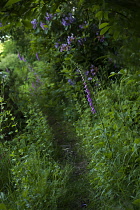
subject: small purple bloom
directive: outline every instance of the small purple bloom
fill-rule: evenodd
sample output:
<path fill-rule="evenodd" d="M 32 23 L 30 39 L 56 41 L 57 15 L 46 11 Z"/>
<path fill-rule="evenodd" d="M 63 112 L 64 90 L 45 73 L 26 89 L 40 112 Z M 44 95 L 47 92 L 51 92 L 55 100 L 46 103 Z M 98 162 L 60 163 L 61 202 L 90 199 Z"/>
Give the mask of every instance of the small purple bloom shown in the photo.
<path fill-rule="evenodd" d="M 55 48 L 59 48 L 59 43 L 55 43 Z"/>
<path fill-rule="evenodd" d="M 9 73 L 11 71 L 7 68 L 6 67 L 6 72 Z"/>
<path fill-rule="evenodd" d="M 47 21 L 51 21 L 53 17 L 53 15 L 48 13 L 47 12 L 45 17 Z"/>
<path fill-rule="evenodd" d="M 79 28 L 83 29 L 86 25 L 87 23 L 87 21 L 85 21 L 84 24 L 79 25 Z"/>
<path fill-rule="evenodd" d="M 71 42 L 76 38 L 74 36 L 73 38 L 73 33 L 72 35 L 67 37 L 67 42 L 70 46 Z"/>
<path fill-rule="evenodd" d="M 18 53 L 18 57 L 21 61 L 22 59 L 22 58 L 20 54 L 21 53 Z"/>
<path fill-rule="evenodd" d="M 37 60 L 40 60 L 37 52 L 36 55 Z"/>
<path fill-rule="evenodd" d="M 60 52 L 66 51 L 70 50 L 70 48 L 68 44 L 62 44 L 60 48 Z"/>
<path fill-rule="evenodd" d="M 70 79 L 68 79 L 68 83 L 71 85 L 75 85 L 75 83 Z"/>
<path fill-rule="evenodd" d="M 2 23 L 0 23 L 0 27 L 2 27 Z"/>
<path fill-rule="evenodd" d="M 87 207 L 87 204 L 82 204 L 81 207 Z"/>
<path fill-rule="evenodd" d="M 32 82 L 32 88 L 34 88 L 35 90 L 36 87 L 34 82 Z"/>
<path fill-rule="evenodd" d="M 92 78 L 90 77 L 88 77 L 88 80 L 92 80 Z"/>
<path fill-rule="evenodd" d="M 78 43 L 81 45 L 83 45 L 86 40 L 86 38 L 80 38 L 79 40 L 78 38 Z"/>
<path fill-rule="evenodd" d="M 46 27 L 44 27 L 46 24 L 42 22 L 40 22 L 40 27 L 44 30 L 49 29 Z"/>
<path fill-rule="evenodd" d="M 71 13 L 69 13 L 67 17 L 66 15 L 63 19 L 62 17 L 62 22 L 61 22 L 63 26 L 68 26 L 72 24 L 75 20 L 75 18 L 73 17 Z"/>
<path fill-rule="evenodd" d="M 97 67 L 96 67 L 93 65 L 91 65 L 90 70 L 91 73 L 94 77 L 96 75 Z"/>
<path fill-rule="evenodd" d="M 37 25 L 38 24 L 36 19 L 32 20 L 34 21 L 31 21 L 32 26 L 33 24 L 33 29 L 36 29 Z"/>
<path fill-rule="evenodd" d="M 87 77 L 89 75 L 89 71 L 86 71 L 85 74 Z"/>
<path fill-rule="evenodd" d="M 26 58 L 25 60 L 24 56 L 22 56 L 22 60 L 25 62 L 26 62 Z"/>

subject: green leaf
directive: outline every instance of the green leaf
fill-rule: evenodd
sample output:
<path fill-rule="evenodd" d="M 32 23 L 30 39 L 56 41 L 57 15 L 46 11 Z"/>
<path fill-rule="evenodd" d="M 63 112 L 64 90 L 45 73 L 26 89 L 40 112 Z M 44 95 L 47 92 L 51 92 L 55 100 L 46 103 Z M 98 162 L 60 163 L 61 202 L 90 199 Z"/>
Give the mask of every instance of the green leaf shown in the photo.
<path fill-rule="evenodd" d="M 10 6 L 13 4 L 18 2 L 22 0 L 10 0 L 6 3 L 5 7 Z"/>
<path fill-rule="evenodd" d="M 96 13 L 95 16 L 96 17 L 100 20 L 102 19 L 103 15 L 103 11 L 100 11 Z"/>
<path fill-rule="evenodd" d="M 113 72 L 111 72 L 109 77 L 107 78 L 113 77 L 111 76 L 119 75 L 117 73 Z"/>
<path fill-rule="evenodd" d="M 134 143 L 139 144 L 140 144 L 140 138 L 136 138 L 138 139 L 135 139 Z"/>
<path fill-rule="evenodd" d="M 4 205 L 6 204 L 0 203 L 0 209 L 3 210 L 7 210 L 6 206 Z"/>
<path fill-rule="evenodd" d="M 126 69 L 122 69 L 117 73 L 120 74 L 126 74 L 127 72 L 127 70 Z"/>
<path fill-rule="evenodd" d="M 26 20 L 22 20 L 23 25 L 27 28 L 32 28 L 32 23 L 31 25 L 30 21 Z"/>
<path fill-rule="evenodd" d="M 108 12 L 104 12 L 104 17 L 107 21 L 109 19 L 108 16 Z"/>
<path fill-rule="evenodd" d="M 107 26 L 109 23 L 103 23 L 99 25 L 99 29 L 101 29 Z"/>
<path fill-rule="evenodd" d="M 92 10 L 93 12 L 100 9 L 100 6 L 98 5 L 94 5 L 93 9 Z"/>
<path fill-rule="evenodd" d="M 108 26 L 104 28 L 100 31 L 100 35 L 104 35 L 110 28 L 112 26 Z"/>
<path fill-rule="evenodd" d="M 118 31 L 116 30 L 113 35 L 113 37 L 115 40 L 118 39 L 119 35 L 120 35 L 120 31 Z"/>
<path fill-rule="evenodd" d="M 140 205 L 140 199 L 135 199 L 137 200 L 134 200 L 133 204 L 138 205 Z"/>

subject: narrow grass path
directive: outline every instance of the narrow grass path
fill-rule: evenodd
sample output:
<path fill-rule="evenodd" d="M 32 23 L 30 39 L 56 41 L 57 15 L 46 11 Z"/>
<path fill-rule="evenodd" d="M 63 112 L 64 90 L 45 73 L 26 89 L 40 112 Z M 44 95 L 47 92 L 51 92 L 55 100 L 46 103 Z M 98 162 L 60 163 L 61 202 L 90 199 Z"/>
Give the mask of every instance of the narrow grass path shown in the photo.
<path fill-rule="evenodd" d="M 55 158 L 58 163 L 64 167 L 65 165 L 70 164 L 73 169 L 71 174 L 70 172 L 69 182 L 68 180 L 67 187 L 66 185 L 67 191 L 65 196 L 66 197 L 61 199 L 59 205 L 58 209 L 63 209 L 68 210 L 75 209 L 87 208 L 89 200 L 89 188 L 88 186 L 89 184 L 86 178 L 87 169 L 86 168 L 87 164 L 87 160 L 85 156 L 80 148 L 80 140 L 76 135 L 76 133 L 74 127 L 69 122 L 65 122 L 61 119 L 56 118 L 51 116 L 52 117 L 48 117 L 48 122 L 52 130 L 54 137 L 54 147 L 56 152 L 55 154 Z"/>

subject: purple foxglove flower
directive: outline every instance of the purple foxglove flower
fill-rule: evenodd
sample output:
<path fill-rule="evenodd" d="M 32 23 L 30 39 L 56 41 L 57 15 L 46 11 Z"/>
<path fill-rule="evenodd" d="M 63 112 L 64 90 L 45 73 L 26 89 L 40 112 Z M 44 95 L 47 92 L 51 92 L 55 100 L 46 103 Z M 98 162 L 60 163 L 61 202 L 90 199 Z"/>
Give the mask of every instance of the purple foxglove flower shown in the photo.
<path fill-rule="evenodd" d="M 92 98 L 91 97 L 90 92 L 84 78 L 81 71 L 79 69 L 79 71 L 81 75 L 84 86 L 86 94 L 87 92 L 87 97 L 89 104 L 89 105 L 91 108 L 91 112 L 94 114 L 96 112 L 92 102 Z"/>

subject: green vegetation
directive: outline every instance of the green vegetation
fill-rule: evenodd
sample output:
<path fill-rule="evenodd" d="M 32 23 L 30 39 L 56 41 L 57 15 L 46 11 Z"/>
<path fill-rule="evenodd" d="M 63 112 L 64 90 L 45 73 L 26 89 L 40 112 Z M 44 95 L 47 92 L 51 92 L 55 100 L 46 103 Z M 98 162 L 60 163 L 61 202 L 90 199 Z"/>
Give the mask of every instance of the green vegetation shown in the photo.
<path fill-rule="evenodd" d="M 28 210 L 64 209 L 68 210 L 86 208 L 90 210 L 140 210 L 140 205 L 140 93 L 140 59 L 139 14 L 140 4 L 138 0 L 132 1 L 113 0 L 97 1 L 83 1 L 33 0 L 29 1 L 21 0 L 5 0 L 0 3 L 0 41 L 0 82 L 1 86 L 0 105 L 1 110 L 0 127 L 0 210 Z"/>

